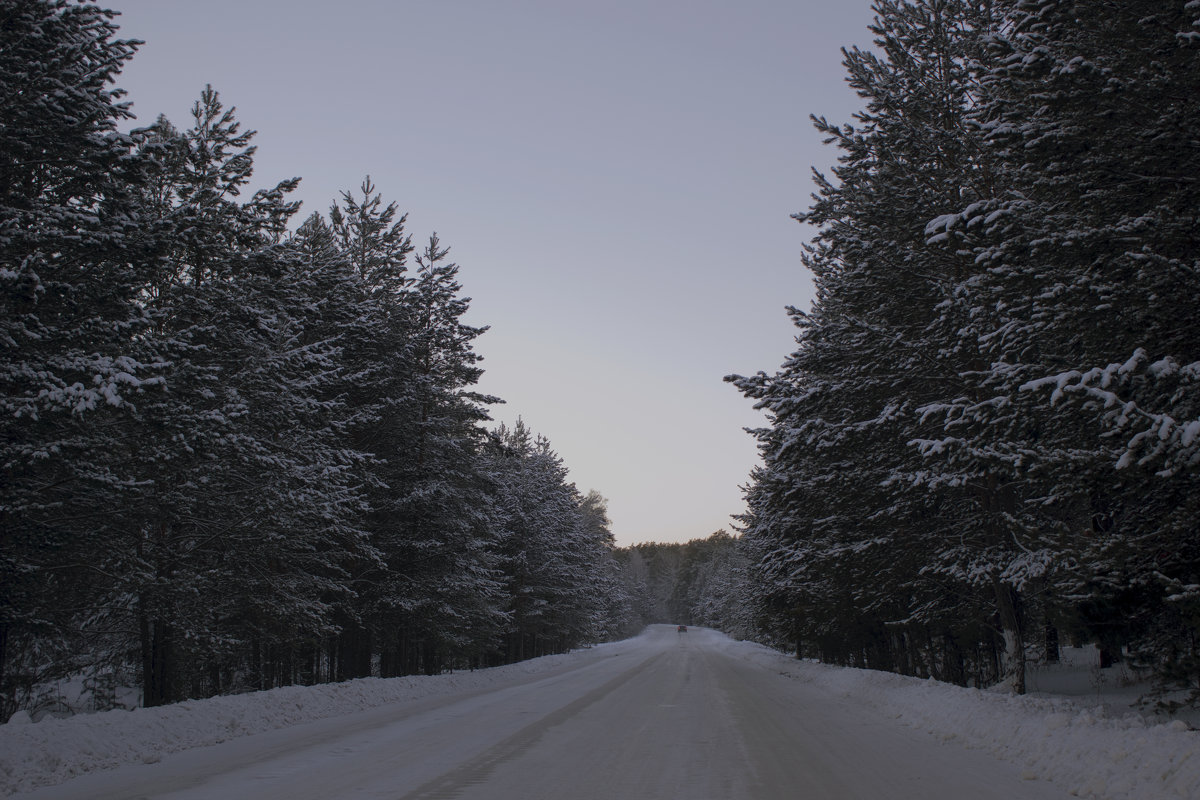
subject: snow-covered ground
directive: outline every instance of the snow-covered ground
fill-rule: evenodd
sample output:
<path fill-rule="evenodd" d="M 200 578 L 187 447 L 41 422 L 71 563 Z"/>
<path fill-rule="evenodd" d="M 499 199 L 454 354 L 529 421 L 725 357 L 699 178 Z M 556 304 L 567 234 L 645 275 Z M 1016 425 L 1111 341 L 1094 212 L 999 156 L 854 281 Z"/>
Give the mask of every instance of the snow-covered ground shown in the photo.
<path fill-rule="evenodd" d="M 1020 767 L 1024 776 L 1057 783 L 1079 797 L 1160 800 L 1164 798 L 1200 798 L 1200 735 L 1183 720 L 1156 720 L 1128 708 L 1136 693 L 1108 676 L 1077 662 L 1058 668 L 1041 668 L 1030 671 L 1031 696 L 1013 696 L 879 672 L 834 667 L 792 659 L 759 645 L 738 643 L 744 657 L 815 686 L 947 741 L 956 740 Z M 1054 696 L 1045 688 L 1056 687 L 1075 696 Z"/>
<path fill-rule="evenodd" d="M 23 720 L 0 726 L 0 793 L 11 794 L 62 782 L 84 774 L 130 764 L 158 762 L 167 754 L 220 743 L 238 738 L 397 704 L 409 704 L 423 700 L 476 694 L 522 683 L 532 677 L 546 676 L 607 653 L 628 649 L 634 640 L 601 645 L 566 655 L 549 656 L 493 669 L 388 679 L 371 678 L 306 687 L 297 686 L 186 702 L 161 707 L 111 711 L 60 718 L 48 717 L 34 723 Z"/>
<path fill-rule="evenodd" d="M 124 772 L 156 769 L 169 775 L 175 762 L 185 765 L 188 756 L 178 751 L 219 753 L 218 748 L 196 749 L 256 734 L 241 750 L 248 762 L 251 741 L 267 743 L 272 756 L 309 746 L 317 739 L 358 733 L 399 717 L 418 721 L 424 708 L 484 720 L 481 705 L 457 702 L 502 693 L 553 694 L 570 676 L 590 672 L 607 685 L 629 680 L 621 671 L 691 642 L 696 657 L 710 653 L 790 679 L 810 697 L 823 696 L 854 719 L 878 719 L 878 728 L 903 726 L 930 734 L 935 741 L 982 752 L 1013 765 L 1029 782 L 1048 782 L 1075 796 L 1101 798 L 1200 798 L 1200 735 L 1182 721 L 1158 722 L 1133 713 L 1117 713 L 1097 706 L 1104 695 L 1101 680 L 1091 680 L 1084 697 L 1073 699 L 1038 696 L 1014 697 L 870 671 L 835 668 L 795 659 L 758 645 L 733 641 L 712 632 L 694 631 L 687 640 L 654 628 L 639 638 L 496 669 L 436 676 L 362 680 L 314 687 L 295 687 L 133 711 L 115 711 L 0 726 L 0 792 L 11 795 L 61 783 L 64 796 L 76 776 L 124 766 Z M 1083 688 L 1069 667 L 1034 675 L 1035 688 L 1056 683 L 1065 688 Z M 657 671 L 669 673 L 677 661 L 658 661 Z M 707 661 L 691 661 L 688 670 L 711 666 Z M 60 789 L 43 789 L 36 796 L 53 797 Z M 92 796 L 84 790 L 70 796 Z"/>
<path fill-rule="evenodd" d="M 1152 679 L 1123 663 L 1101 669 L 1098 647 L 1090 645 L 1085 647 L 1062 647 L 1060 662 L 1055 664 L 1030 666 L 1027 675 L 1027 691 L 1030 696 L 1052 698 L 1070 698 L 1080 705 L 1102 709 L 1108 716 L 1121 716 L 1133 711 L 1164 722 L 1163 714 L 1154 710 L 1153 703 L 1140 702 L 1153 688 Z M 1191 728 L 1200 728 L 1200 708 L 1180 709 L 1175 718 L 1187 722 Z M 1168 699 L 1182 700 L 1186 692 L 1177 692 Z"/>

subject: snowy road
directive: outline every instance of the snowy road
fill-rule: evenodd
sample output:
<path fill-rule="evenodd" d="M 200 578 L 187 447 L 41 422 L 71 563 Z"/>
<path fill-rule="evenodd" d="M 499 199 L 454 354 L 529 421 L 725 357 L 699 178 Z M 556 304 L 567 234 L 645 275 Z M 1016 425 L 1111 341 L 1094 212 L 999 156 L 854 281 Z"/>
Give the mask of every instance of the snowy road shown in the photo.
<path fill-rule="evenodd" d="M 132 798 L 293 800 L 342 798 L 519 800 L 604 798 L 714 800 L 796 798 L 1066 798 L 1066 792 L 1041 781 L 1022 780 L 1019 768 L 875 714 L 861 706 L 738 657 L 739 648 L 720 634 L 694 629 L 685 635 L 658 625 L 638 639 L 586 651 L 548 672 L 514 677 L 504 685 L 432 699 L 400 703 L 169 755 L 157 763 L 133 765 L 90 775 L 20 797 L 99 800 Z"/>

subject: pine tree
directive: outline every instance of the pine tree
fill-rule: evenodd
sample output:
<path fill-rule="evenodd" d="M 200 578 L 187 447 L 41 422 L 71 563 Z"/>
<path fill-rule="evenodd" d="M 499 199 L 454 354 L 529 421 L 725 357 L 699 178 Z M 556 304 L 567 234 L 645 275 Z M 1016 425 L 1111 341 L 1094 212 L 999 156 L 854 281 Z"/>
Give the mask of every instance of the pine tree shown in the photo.
<path fill-rule="evenodd" d="M 1194 642 L 1199 554 L 1195 542 L 1200 419 L 1200 329 L 1192 306 L 1197 284 L 1200 191 L 1194 178 L 1200 163 L 1195 137 L 1200 112 L 1192 99 L 1200 90 L 1200 13 L 1193 4 L 1141 1 L 1090 8 L 1060 0 L 1001 3 L 1011 21 L 993 42 L 995 66 L 985 75 L 988 101 L 974 115 L 1002 167 L 1003 188 L 988 206 L 962 214 L 957 223 L 983 231 L 974 253 L 989 268 L 978 290 L 992 332 L 987 341 L 997 384 L 1036 401 L 1035 426 L 1019 433 L 1022 445 L 1038 451 L 1046 472 L 1043 505 L 1056 508 L 1076 569 L 1060 591 L 1086 598 L 1080 612 L 1109 657 L 1118 657 L 1123 643 L 1141 649 L 1146 660 L 1194 687 L 1200 670 Z"/>
<path fill-rule="evenodd" d="M 993 194 L 991 156 L 967 124 L 967 113 L 980 99 L 979 71 L 988 58 L 983 45 L 997 23 L 989 2 L 876 2 L 876 54 L 855 49 L 844 53 L 851 84 L 867 102 L 855 125 L 837 126 L 816 118 L 817 128 L 842 150 L 834 181 L 817 174 L 818 194 L 810 211 L 796 217 L 821 229 L 804 258 L 818 285 L 813 311 L 789 310 L 799 330 L 798 348 L 777 375 L 732 379 L 771 416 L 770 426 L 758 434 L 765 463 L 751 491 L 747 538 L 769 563 L 755 567 L 772 590 L 775 616 L 790 617 L 794 637 L 811 637 L 828 657 L 892 668 L 908 658 L 910 626 L 950 627 L 965 614 L 989 614 L 977 597 L 988 592 L 1007 641 L 1006 676 L 1020 692 L 1024 670 L 1018 590 L 1026 579 L 1040 575 L 1046 560 L 1042 544 L 1014 544 L 1015 533 L 1029 530 L 1019 514 L 1018 454 L 1004 448 L 1004 431 L 953 411 L 988 404 L 993 396 L 983 385 L 987 364 L 978 346 L 962 333 L 973 312 L 968 291 L 979 270 L 963 248 L 943 247 L 934 219 Z"/>
<path fill-rule="evenodd" d="M 384 639 L 410 655 L 408 670 L 418 665 L 426 673 L 439 672 L 448 657 L 466 653 L 479 654 L 495 646 L 504 624 L 500 582 L 492 546 L 489 510 L 489 482 L 482 469 L 481 449 L 486 437 L 487 405 L 498 400 L 472 391 L 482 373 L 472 342 L 487 329 L 468 326 L 461 319 L 470 306 L 457 280 L 458 266 L 446 260 L 449 252 L 434 234 L 416 260 L 418 268 L 407 294 L 409 355 L 406 415 L 396 420 L 393 432 L 401 443 L 403 456 L 388 469 L 393 523 L 399 533 L 389 552 L 399 585 L 385 600 L 403 608 L 396 630 Z"/>
<path fill-rule="evenodd" d="M 495 479 L 499 561 L 504 572 L 510 619 L 504 661 L 515 661 L 567 650 L 603 636 L 601 620 L 606 597 L 595 590 L 616 591 L 618 587 L 593 584 L 601 577 L 609 551 L 603 544 L 603 534 L 584 524 L 583 500 L 568 476 L 565 466 L 546 438 L 532 434 L 520 419 L 512 429 L 502 425 L 495 432 L 491 453 L 491 470 Z"/>
<path fill-rule="evenodd" d="M 141 406 L 133 439 L 141 477 L 139 502 L 131 505 L 125 537 L 109 558 L 112 574 L 121 575 L 112 595 L 135 598 L 129 609 L 141 655 L 144 704 L 151 705 L 224 690 L 235 673 L 258 686 L 289 680 L 275 669 L 283 648 L 333 632 L 332 599 L 349 591 L 345 565 L 368 551 L 358 525 L 363 512 L 359 473 L 364 458 L 345 442 L 346 412 L 335 388 L 341 379 L 336 340 L 311 340 L 304 311 L 322 300 L 314 275 L 322 268 L 280 240 L 285 223 L 298 206 L 285 198 L 295 179 L 238 200 L 253 171 L 252 132 L 244 132 L 210 87 L 193 108 L 193 126 L 179 135 L 162 121 L 150 146 L 164 153 L 162 174 L 144 201 L 165 232 L 158 258 L 167 268 L 146 295 L 155 324 L 146 342 L 170 367 L 165 373 L 166 392 Z"/>
<path fill-rule="evenodd" d="M 607 501 L 597 490 L 591 490 L 582 497 L 579 506 L 581 538 L 590 555 L 588 566 L 591 574 L 587 581 L 602 601 L 597 609 L 592 638 L 599 641 L 614 640 L 637 633 L 642 628 L 635 616 L 632 596 L 627 590 L 615 552 L 616 546 L 607 509 Z"/>
<path fill-rule="evenodd" d="M 408 654 L 396 654 L 394 636 L 411 596 L 404 590 L 404 526 L 397 506 L 404 474 L 411 456 L 405 434 L 413 413 L 412 389 L 414 361 L 412 350 L 413 310 L 408 259 L 414 248 L 405 227 L 406 215 L 397 216 L 396 203 L 385 205 L 368 176 L 361 185 L 362 198 L 344 191 L 340 202 L 329 209 L 329 228 L 334 246 L 358 276 L 366 296 L 365 317 L 369 321 L 361 333 L 346 340 L 343 361 L 357 377 L 347 399 L 355 418 L 349 434 L 354 447 L 370 455 L 371 465 L 367 489 L 368 509 L 364 524 L 380 561 L 360 565 L 353 577 L 358 599 L 340 612 L 340 634 L 328 643 L 332 674 L 337 680 L 371 675 L 373 651 L 382 650 L 381 664 L 389 673 L 415 671 Z"/>
<path fill-rule="evenodd" d="M 112 83 L 138 43 L 117 39 L 112 12 L 63 0 L 6 0 L 0 3 L 0 104 L 5 110 L 0 132 L 0 456 L 0 715 L 12 712 L 17 692 L 28 690 L 42 669 L 67 669 L 86 646 L 76 634 L 82 619 L 71 610 L 86 606 L 105 579 L 94 566 L 107 547 L 111 524 L 133 484 L 121 461 L 121 432 L 143 391 L 158 384 L 161 365 L 147 358 L 138 341 L 150 322 L 139 297 L 155 266 L 141 255 L 146 237 L 135 190 L 144 180 L 145 161 L 134 157 L 135 137 L 117 132 L 117 124 L 132 116 Z"/>

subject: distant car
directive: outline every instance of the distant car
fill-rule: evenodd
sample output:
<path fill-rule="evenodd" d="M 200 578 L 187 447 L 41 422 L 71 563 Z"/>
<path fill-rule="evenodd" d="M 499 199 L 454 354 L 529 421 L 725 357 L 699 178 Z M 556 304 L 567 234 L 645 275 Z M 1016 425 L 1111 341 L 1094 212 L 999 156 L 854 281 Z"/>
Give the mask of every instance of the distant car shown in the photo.
<path fill-rule="evenodd" d="M 686 625 L 678 625 L 677 630 L 679 633 L 683 633 L 687 632 L 688 629 Z"/>

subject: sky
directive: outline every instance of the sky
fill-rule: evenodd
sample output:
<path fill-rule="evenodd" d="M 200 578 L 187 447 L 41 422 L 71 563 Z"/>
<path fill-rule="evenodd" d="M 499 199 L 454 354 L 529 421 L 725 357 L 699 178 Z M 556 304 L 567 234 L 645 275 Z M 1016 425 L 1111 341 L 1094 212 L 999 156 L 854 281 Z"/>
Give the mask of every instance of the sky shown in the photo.
<path fill-rule="evenodd" d="M 418 247 L 435 231 L 458 265 L 471 324 L 491 326 L 475 343 L 486 371 L 478 389 L 506 400 L 491 415 L 510 426 L 518 417 L 549 440 L 580 490 L 604 494 L 617 543 L 684 541 L 731 529 L 744 507 L 742 489 L 759 458 L 750 429 L 766 421 L 724 376 L 775 371 L 795 346 L 785 306 L 809 307 L 813 287 L 799 257 L 814 232 L 789 217 L 810 205 L 813 167 L 827 172 L 837 154 L 811 126 L 810 113 L 847 123 L 862 104 L 845 83 L 840 48 L 871 45 L 869 0 L 340 0 L 110 0 L 123 36 L 146 41 L 118 79 L 142 125 L 164 113 L 179 129 L 189 127 L 191 106 L 209 83 L 246 129 L 256 130 L 255 182 L 262 187 L 299 175 L 300 222 L 370 177 L 387 202 L 396 202 Z"/>

